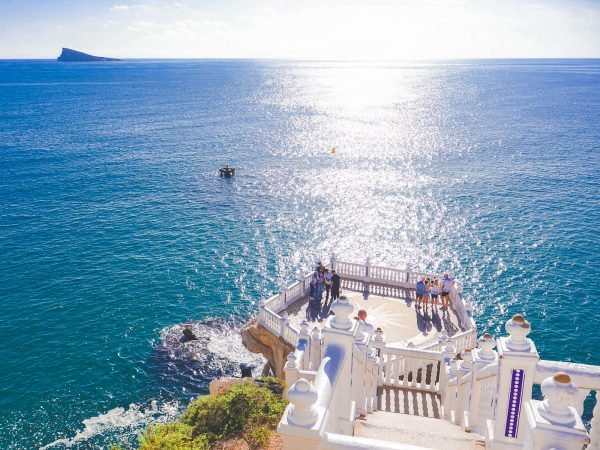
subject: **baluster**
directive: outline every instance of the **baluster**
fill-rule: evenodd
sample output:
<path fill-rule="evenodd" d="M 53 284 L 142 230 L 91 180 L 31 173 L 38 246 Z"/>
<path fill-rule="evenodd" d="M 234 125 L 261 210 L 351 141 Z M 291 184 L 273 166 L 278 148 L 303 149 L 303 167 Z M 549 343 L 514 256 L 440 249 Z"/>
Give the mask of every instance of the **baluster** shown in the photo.
<path fill-rule="evenodd" d="M 436 385 L 436 381 L 440 364 L 435 359 L 432 363 L 431 377 L 430 381 L 429 388 L 434 391 L 437 390 Z"/>
<path fill-rule="evenodd" d="M 398 355 L 394 355 L 393 360 L 391 357 L 392 355 L 390 355 L 390 360 L 391 358 L 392 360 L 393 367 L 392 372 L 391 370 L 392 376 L 392 384 L 398 385 L 400 382 L 399 378 L 400 376 L 401 367 L 400 366 L 402 361 Z"/>

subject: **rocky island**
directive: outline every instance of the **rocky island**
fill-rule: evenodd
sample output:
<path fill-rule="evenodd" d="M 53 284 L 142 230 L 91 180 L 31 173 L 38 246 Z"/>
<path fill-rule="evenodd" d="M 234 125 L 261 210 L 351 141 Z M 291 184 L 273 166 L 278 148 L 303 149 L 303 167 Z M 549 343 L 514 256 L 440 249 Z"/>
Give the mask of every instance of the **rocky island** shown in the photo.
<path fill-rule="evenodd" d="M 58 62 L 84 62 L 107 61 L 122 61 L 116 58 L 101 57 L 88 54 L 82 52 L 67 48 L 62 48 L 61 55 L 57 59 Z"/>

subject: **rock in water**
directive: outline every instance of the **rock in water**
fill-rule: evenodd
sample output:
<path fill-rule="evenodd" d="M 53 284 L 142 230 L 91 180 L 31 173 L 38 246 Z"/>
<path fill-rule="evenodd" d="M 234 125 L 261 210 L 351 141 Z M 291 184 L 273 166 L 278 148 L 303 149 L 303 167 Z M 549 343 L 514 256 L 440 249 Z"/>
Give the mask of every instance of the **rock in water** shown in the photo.
<path fill-rule="evenodd" d="M 194 340 L 198 340 L 198 338 L 194 335 L 193 331 L 189 328 L 185 328 L 183 331 L 183 334 L 185 338 L 189 341 Z"/>
<path fill-rule="evenodd" d="M 120 59 L 114 58 L 101 57 L 95 56 L 67 48 L 62 48 L 62 53 L 57 59 L 57 61 L 62 62 L 77 62 L 100 61 L 121 61 Z"/>

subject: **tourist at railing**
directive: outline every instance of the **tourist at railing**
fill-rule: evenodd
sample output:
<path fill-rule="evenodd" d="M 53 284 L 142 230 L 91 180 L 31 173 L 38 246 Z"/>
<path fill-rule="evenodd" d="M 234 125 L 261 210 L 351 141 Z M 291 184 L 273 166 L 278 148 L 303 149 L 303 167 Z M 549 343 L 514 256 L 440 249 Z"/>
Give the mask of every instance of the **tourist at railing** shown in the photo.
<path fill-rule="evenodd" d="M 430 282 L 429 278 L 424 280 L 425 288 L 422 295 L 423 297 L 423 303 L 424 309 L 426 312 L 428 305 L 428 303 L 430 299 Z"/>
<path fill-rule="evenodd" d="M 441 287 L 439 283 L 439 280 L 436 278 L 433 282 L 430 289 L 431 293 L 431 299 L 432 305 L 433 305 L 437 306 L 438 302 L 438 299 L 441 292 Z"/>
<path fill-rule="evenodd" d="M 340 276 L 336 273 L 336 270 L 332 270 L 331 273 L 332 273 L 331 282 L 331 302 L 332 302 L 339 298 L 340 292 L 341 280 Z"/>
<path fill-rule="evenodd" d="M 447 310 L 449 305 L 450 291 L 454 283 L 454 279 L 449 277 L 448 273 L 445 273 L 443 277 L 441 298 L 442 300 L 442 309 Z"/>
<path fill-rule="evenodd" d="M 324 269 L 324 278 L 326 294 L 325 303 L 329 300 L 331 288 L 332 278 L 333 274 L 327 269 Z"/>
<path fill-rule="evenodd" d="M 422 277 L 416 284 L 416 308 L 419 308 L 421 302 L 422 303 L 423 301 L 423 294 L 425 290 L 426 286 L 425 285 L 425 277 Z"/>
<path fill-rule="evenodd" d="M 314 299 L 317 288 L 318 282 L 318 270 L 315 270 L 311 278 L 310 283 L 310 299 Z"/>

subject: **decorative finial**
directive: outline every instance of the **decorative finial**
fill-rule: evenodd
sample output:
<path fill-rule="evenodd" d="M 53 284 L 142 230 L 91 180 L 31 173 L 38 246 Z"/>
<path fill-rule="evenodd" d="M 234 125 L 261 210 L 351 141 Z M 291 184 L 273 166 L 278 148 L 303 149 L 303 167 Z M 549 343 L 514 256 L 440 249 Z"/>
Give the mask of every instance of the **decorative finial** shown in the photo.
<path fill-rule="evenodd" d="M 545 419 L 554 424 L 567 425 L 573 425 L 576 421 L 575 411 L 569 405 L 578 396 L 578 389 L 567 373 L 559 372 L 553 376 L 545 379 L 540 386 L 545 399 L 538 407 L 538 411 Z"/>
<path fill-rule="evenodd" d="M 298 367 L 297 358 L 294 352 L 290 352 L 287 356 L 287 362 L 286 362 L 284 370 L 287 369 L 297 369 Z"/>
<path fill-rule="evenodd" d="M 331 327 L 337 329 L 344 330 L 348 330 L 352 328 L 353 324 L 349 317 L 354 310 L 353 304 L 350 304 L 347 298 L 342 296 L 337 299 L 332 303 L 331 308 L 335 315 L 333 319 L 330 322 Z"/>
<path fill-rule="evenodd" d="M 382 343 L 384 340 L 384 334 L 383 330 L 379 327 L 375 330 L 374 334 L 373 341 L 377 343 Z"/>
<path fill-rule="evenodd" d="M 299 335 L 303 336 L 304 337 L 308 337 L 309 333 L 309 329 L 308 331 L 309 326 L 307 321 L 305 320 L 303 320 L 300 325 Z"/>
<path fill-rule="evenodd" d="M 292 385 L 288 391 L 288 399 L 292 406 L 288 413 L 288 422 L 293 425 L 308 428 L 315 424 L 318 418 L 314 405 L 318 399 L 318 394 L 316 389 L 308 380 L 301 378 Z"/>
<path fill-rule="evenodd" d="M 479 357 L 484 360 L 495 360 L 495 353 L 493 350 L 495 346 L 495 341 L 493 337 L 490 333 L 486 333 L 481 337 L 480 337 L 478 342 L 480 348 Z"/>
<path fill-rule="evenodd" d="M 527 322 L 522 315 L 518 314 L 513 316 L 513 318 L 508 321 L 505 326 L 506 330 L 510 336 L 507 340 L 507 346 L 510 350 L 519 351 L 528 351 L 531 347 L 531 343 L 526 337 L 531 331 L 531 327 L 528 321 Z"/>

